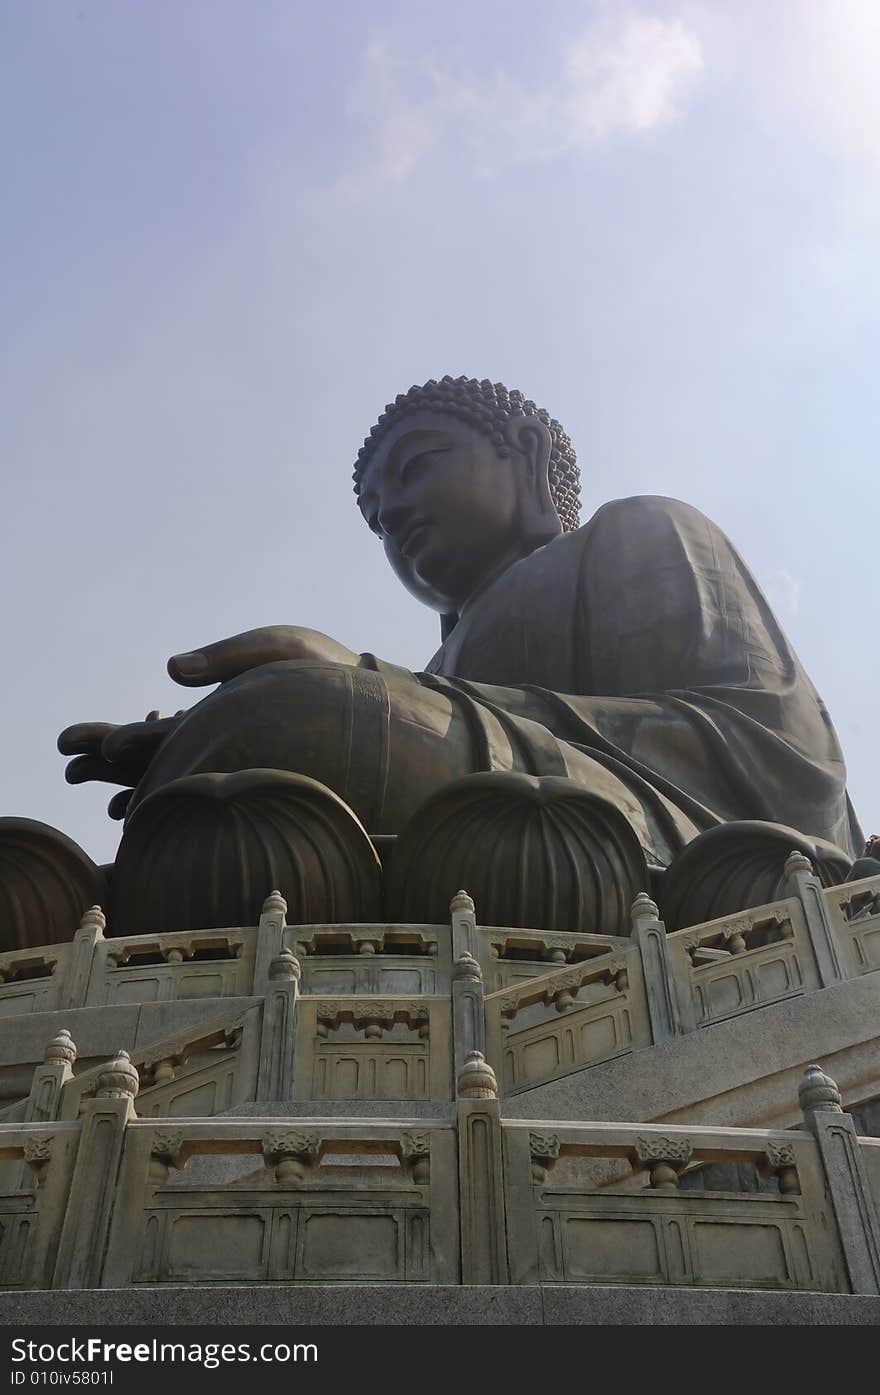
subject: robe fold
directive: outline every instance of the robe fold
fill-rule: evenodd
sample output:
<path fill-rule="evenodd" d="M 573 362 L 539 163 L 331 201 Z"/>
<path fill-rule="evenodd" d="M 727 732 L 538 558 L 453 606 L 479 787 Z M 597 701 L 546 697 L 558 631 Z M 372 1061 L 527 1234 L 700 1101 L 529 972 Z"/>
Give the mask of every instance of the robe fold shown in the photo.
<path fill-rule="evenodd" d="M 563 774 L 608 791 L 636 824 L 647 850 L 663 865 L 699 831 L 730 820 L 758 819 L 781 823 L 835 843 L 851 856 L 861 837 L 846 798 L 844 761 L 830 717 L 750 572 L 722 531 L 692 506 L 663 497 L 636 497 L 605 504 L 585 527 L 563 535 L 511 567 L 469 603 L 419 682 L 443 691 L 466 710 L 482 769 L 515 768 L 538 774 Z"/>

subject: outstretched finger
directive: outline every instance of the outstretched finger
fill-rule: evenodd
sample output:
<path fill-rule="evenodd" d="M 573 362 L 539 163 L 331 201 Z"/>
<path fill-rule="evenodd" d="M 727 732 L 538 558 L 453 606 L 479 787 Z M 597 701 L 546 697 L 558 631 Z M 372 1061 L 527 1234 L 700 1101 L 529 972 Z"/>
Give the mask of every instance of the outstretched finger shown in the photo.
<path fill-rule="evenodd" d="M 105 738 L 116 729 L 115 724 L 103 723 L 81 723 L 72 725 L 62 731 L 57 740 L 58 750 L 65 755 L 74 755 L 97 752 Z"/>
<path fill-rule="evenodd" d="M 114 820 L 121 820 L 125 817 L 129 803 L 134 793 L 133 789 L 125 789 L 117 792 L 111 799 L 108 804 L 107 811 L 110 818 Z"/>
<path fill-rule="evenodd" d="M 248 631 L 197 650 L 173 656 L 168 662 L 168 673 L 179 684 L 196 687 L 227 681 L 253 668 L 280 660 L 300 658 L 303 652 L 302 633 L 294 626 L 270 626 Z"/>
<path fill-rule="evenodd" d="M 131 787 L 137 785 L 142 778 L 149 761 L 136 752 L 133 756 L 125 755 L 122 759 L 111 762 L 98 756 L 88 755 L 81 755 L 69 762 L 65 770 L 65 777 L 68 783 L 75 784 L 96 781 Z"/>
<path fill-rule="evenodd" d="M 72 785 L 92 781 L 100 781 L 117 784 L 125 784 L 126 780 L 119 766 L 113 765 L 97 756 L 85 754 L 77 757 L 68 763 L 65 769 L 65 780 Z"/>
<path fill-rule="evenodd" d="M 99 752 L 106 762 L 117 762 L 125 757 L 130 757 L 145 760 L 179 722 L 179 716 L 161 719 L 157 716 L 148 718 L 145 722 L 133 723 L 111 728 L 101 743 Z"/>

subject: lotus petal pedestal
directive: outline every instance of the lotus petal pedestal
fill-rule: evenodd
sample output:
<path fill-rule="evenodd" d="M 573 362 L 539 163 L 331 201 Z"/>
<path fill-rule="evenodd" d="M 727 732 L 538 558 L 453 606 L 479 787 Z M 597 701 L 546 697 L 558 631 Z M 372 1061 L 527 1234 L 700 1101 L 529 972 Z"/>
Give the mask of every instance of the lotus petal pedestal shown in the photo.
<path fill-rule="evenodd" d="M 468 776 L 444 787 L 421 807 L 398 839 L 388 876 L 385 913 L 390 920 L 430 923 L 447 919 L 449 902 L 459 887 L 466 886 L 478 906 L 481 924 L 581 931 L 617 935 L 629 934 L 629 908 L 636 894 L 648 887 L 646 859 L 631 825 L 619 811 L 563 777 L 538 778 L 508 771 Z"/>
<path fill-rule="evenodd" d="M 106 886 L 103 872 L 73 840 L 51 826 L 24 818 L 0 817 L 0 949 L 9 951 L 47 944 L 71 941 L 83 914 L 91 905 L 106 903 Z"/>
<path fill-rule="evenodd" d="M 702 833 L 683 850 L 663 875 L 658 895 L 660 912 L 669 932 L 773 902 L 783 896 L 784 866 L 791 851 L 801 852 L 811 860 L 823 885 L 834 885 L 843 881 L 851 863 L 841 849 L 823 839 L 811 838 L 788 827 L 770 822 L 746 821 L 722 825 Z"/>
<path fill-rule="evenodd" d="M 267 889 L 278 888 L 288 903 L 288 924 L 376 921 L 380 907 L 380 863 L 368 836 L 351 809 L 327 787 L 310 778 L 274 770 L 258 769 L 229 774 L 199 774 L 174 781 L 142 802 L 128 820 L 113 872 L 110 921 L 116 934 L 254 924 Z"/>

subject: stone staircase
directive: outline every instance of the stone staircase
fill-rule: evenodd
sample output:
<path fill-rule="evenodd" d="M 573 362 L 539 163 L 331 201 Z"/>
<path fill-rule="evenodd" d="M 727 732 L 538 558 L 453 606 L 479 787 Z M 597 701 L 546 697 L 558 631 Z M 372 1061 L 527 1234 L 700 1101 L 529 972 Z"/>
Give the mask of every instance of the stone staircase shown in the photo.
<path fill-rule="evenodd" d="M 71 942 L 0 954 L 0 1286 L 13 1293 L 197 1285 L 379 1284 L 703 1288 L 870 1295 L 880 1293 L 880 1141 L 858 1133 L 842 1102 L 864 1120 L 880 1093 L 880 878 L 823 889 L 805 857 L 792 854 L 779 901 L 668 934 L 646 894 L 635 899 L 630 937 L 482 926 L 466 892 L 453 898 L 448 924 L 287 925 L 284 899 L 270 894 L 256 926 L 107 938 L 101 910 L 88 911 Z M 703 1179 L 753 1175 L 759 1184 L 687 1185 L 702 1170 Z"/>

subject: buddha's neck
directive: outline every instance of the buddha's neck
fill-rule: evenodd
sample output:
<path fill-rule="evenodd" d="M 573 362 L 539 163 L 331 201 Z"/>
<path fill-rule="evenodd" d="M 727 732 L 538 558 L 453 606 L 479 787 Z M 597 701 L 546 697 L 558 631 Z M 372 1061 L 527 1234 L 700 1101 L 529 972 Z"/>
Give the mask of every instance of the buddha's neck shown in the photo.
<path fill-rule="evenodd" d="M 444 640 L 451 631 L 457 620 L 466 615 L 476 602 L 482 598 L 491 588 L 512 566 L 530 556 L 550 538 L 538 544 L 522 542 L 510 548 L 483 576 L 480 581 L 454 615 L 441 617 L 441 633 Z"/>

